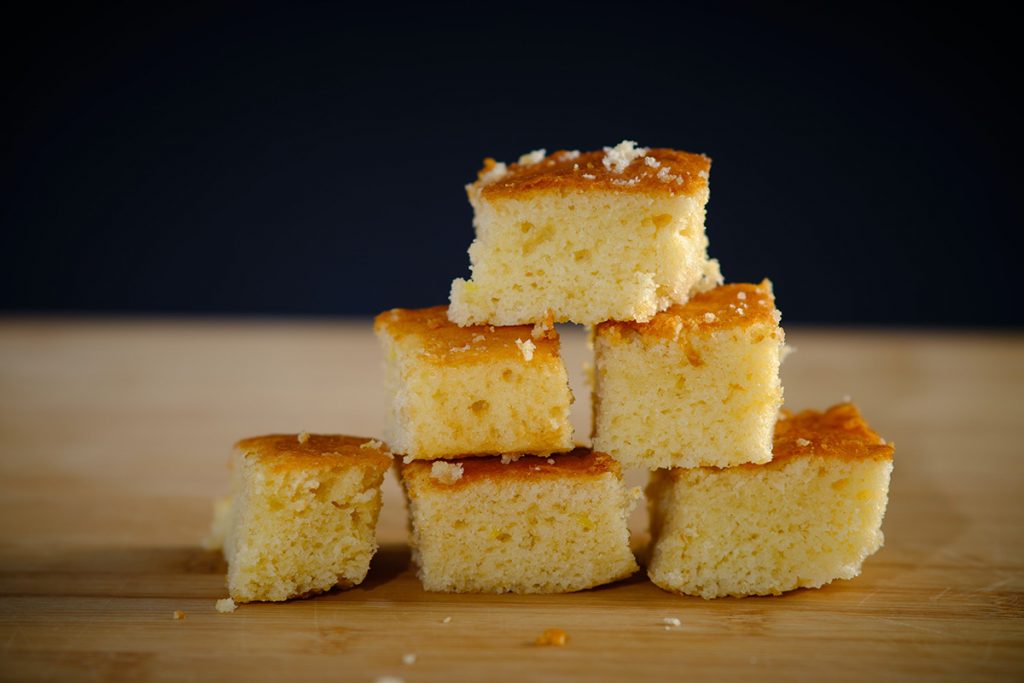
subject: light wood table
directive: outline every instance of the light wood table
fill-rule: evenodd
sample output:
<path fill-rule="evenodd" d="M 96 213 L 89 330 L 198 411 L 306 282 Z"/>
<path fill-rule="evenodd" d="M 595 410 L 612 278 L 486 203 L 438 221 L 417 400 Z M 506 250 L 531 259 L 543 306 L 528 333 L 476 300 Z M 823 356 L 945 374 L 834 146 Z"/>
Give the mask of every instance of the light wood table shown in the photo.
<path fill-rule="evenodd" d="M 213 601 L 225 595 L 222 560 L 197 545 L 208 525 L 211 499 L 226 490 L 226 454 L 237 437 L 275 431 L 319 431 L 379 435 L 384 402 L 377 351 L 368 322 L 0 320 L 0 680 L 373 680 L 388 674 L 410 682 L 464 680 L 752 680 L 835 679 L 1023 680 L 1024 663 L 1024 335 L 789 330 L 789 340 L 798 350 L 783 367 L 788 406 L 823 407 L 849 393 L 880 432 L 898 446 L 883 548 L 855 580 L 770 598 L 704 600 L 670 595 L 639 576 L 607 588 L 561 596 L 460 596 L 423 593 L 408 564 L 403 503 L 390 477 L 379 529 L 381 547 L 365 584 L 352 590 L 284 604 L 246 605 L 231 614 L 216 613 Z M 588 434 L 589 402 L 578 370 L 586 354 L 583 335 L 572 329 L 564 339 L 577 397 L 575 417 L 578 434 Z M 571 638 L 564 648 L 542 648 L 530 644 L 547 627 L 563 627 Z M 638 510 L 633 524 L 642 543 L 643 513 Z M 680 618 L 681 627 L 665 629 L 665 617 Z"/>

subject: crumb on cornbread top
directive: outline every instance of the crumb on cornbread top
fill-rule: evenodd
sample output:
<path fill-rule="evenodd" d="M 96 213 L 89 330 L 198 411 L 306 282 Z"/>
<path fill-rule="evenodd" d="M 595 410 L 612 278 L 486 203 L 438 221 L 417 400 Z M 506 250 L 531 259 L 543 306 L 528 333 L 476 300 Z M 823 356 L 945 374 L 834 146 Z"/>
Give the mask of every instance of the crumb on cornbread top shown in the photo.
<path fill-rule="evenodd" d="M 870 428 L 855 405 L 847 402 L 832 406 L 823 412 L 808 409 L 798 413 L 783 410 L 776 425 L 773 444 L 773 462 L 780 459 L 810 455 L 851 459 L 869 458 L 879 460 L 892 460 L 895 447 Z"/>
<path fill-rule="evenodd" d="M 631 141 L 624 141 L 614 147 L 606 147 L 601 151 L 584 152 L 560 150 L 548 155 L 542 149 L 523 155 L 518 162 L 507 165 L 488 158 L 478 173 L 478 179 L 467 188 L 471 191 L 480 191 L 485 198 L 520 196 L 539 191 L 584 191 L 595 190 L 668 195 L 692 195 L 707 187 L 711 161 L 707 156 L 663 148 L 641 148 Z"/>
<path fill-rule="evenodd" d="M 403 338 L 415 337 L 422 360 L 439 365 L 450 365 L 502 359 L 512 359 L 525 362 L 545 362 L 559 359 L 559 337 L 550 320 L 544 325 L 495 326 L 489 325 L 476 325 L 461 327 L 449 320 L 447 315 L 448 307 L 444 305 L 419 309 L 393 309 L 380 314 L 375 318 L 374 327 L 378 333 L 384 332 L 400 343 Z"/>
<path fill-rule="evenodd" d="M 621 474 L 620 465 L 609 455 L 586 448 L 578 447 L 572 451 L 544 456 L 524 455 L 514 459 L 496 456 L 464 458 L 456 463 L 462 469 L 458 477 L 434 477 L 436 461 L 414 461 L 400 465 L 403 478 L 415 478 L 420 485 L 426 488 L 442 488 L 446 490 L 482 481 L 504 482 L 515 480 L 527 482 L 557 479 L 574 479 L 598 477 L 611 473 L 617 476 Z"/>
<path fill-rule="evenodd" d="M 643 337 L 677 339 L 685 332 L 703 333 L 734 328 L 744 328 L 760 323 L 775 325 L 781 320 L 781 314 L 776 310 L 771 281 L 765 279 L 759 284 L 740 283 L 722 285 L 694 296 L 686 304 L 677 304 L 655 315 L 650 321 L 643 323 L 632 321 L 605 321 L 596 326 L 599 334 L 616 339 L 637 334 Z"/>
<path fill-rule="evenodd" d="M 355 436 L 310 434 L 303 432 L 299 434 L 274 434 L 243 439 L 236 443 L 235 448 L 246 457 L 257 458 L 261 463 L 276 470 L 293 469 L 310 469 L 344 467 L 364 467 L 383 473 L 392 463 L 393 458 L 386 445 L 378 440 Z"/>

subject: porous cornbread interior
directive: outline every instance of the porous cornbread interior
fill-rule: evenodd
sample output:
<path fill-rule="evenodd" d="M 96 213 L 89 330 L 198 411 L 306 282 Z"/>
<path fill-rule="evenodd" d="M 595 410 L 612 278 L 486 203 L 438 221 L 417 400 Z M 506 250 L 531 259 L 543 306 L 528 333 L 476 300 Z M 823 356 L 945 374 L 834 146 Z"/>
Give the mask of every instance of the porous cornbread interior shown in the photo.
<path fill-rule="evenodd" d="M 625 578 L 638 569 L 631 551 L 626 521 L 639 493 L 626 491 L 618 464 L 606 455 L 581 449 L 547 458 L 527 456 L 505 464 L 497 457 L 464 459 L 443 469 L 429 463 L 415 462 L 399 466 L 410 509 L 413 557 L 424 588 L 429 591 L 472 592 L 560 593 L 580 590 Z"/>
<path fill-rule="evenodd" d="M 717 262 L 708 260 L 704 222 L 710 164 L 708 157 L 667 149 L 644 149 L 625 144 L 604 151 L 584 153 L 561 151 L 548 156 L 528 155 L 509 167 L 488 160 L 477 181 L 466 188 L 474 211 L 476 238 L 469 250 L 472 278 L 452 282 L 450 318 L 462 325 L 482 323 L 509 325 L 538 322 L 552 315 L 555 321 L 594 324 L 606 320 L 647 320 L 674 302 L 686 301 L 692 291 L 720 283 Z"/>
<path fill-rule="evenodd" d="M 595 366 L 593 404 L 593 448 L 611 454 L 625 465 L 652 468 L 668 467 L 727 466 L 750 462 L 763 463 L 771 459 L 773 426 L 783 397 L 779 375 L 780 353 L 784 339 L 769 280 L 758 284 L 728 284 L 700 294 L 657 315 L 649 323 L 607 322 L 597 325 L 594 336 Z"/>
<path fill-rule="evenodd" d="M 375 527 L 381 503 L 380 486 L 393 459 L 380 442 L 349 436 L 303 434 L 299 435 L 272 435 L 241 440 L 237 445 L 232 459 L 232 492 L 223 550 L 228 564 L 228 591 L 235 602 L 284 600 L 357 584 L 363 581 L 376 548 Z"/>
<path fill-rule="evenodd" d="M 554 328 L 524 326 L 506 327 L 480 326 L 460 327 L 448 320 L 446 306 L 421 309 L 394 309 L 378 315 L 374 325 L 385 355 L 385 387 L 389 403 L 384 437 L 394 451 L 410 459 L 432 459 L 484 454 L 564 452 L 573 448 L 569 409 L 573 400 L 561 355 L 559 338 Z"/>
<path fill-rule="evenodd" d="M 853 404 L 839 404 L 822 413 L 809 411 L 787 416 L 777 424 L 772 463 L 734 467 L 661 470 L 652 473 L 647 491 L 652 537 L 648 574 L 653 582 L 666 590 L 707 597 L 779 594 L 800 587 L 819 587 L 836 579 L 849 579 L 859 575 L 863 560 L 882 546 L 881 524 L 885 512 L 894 449 L 868 427 Z"/>

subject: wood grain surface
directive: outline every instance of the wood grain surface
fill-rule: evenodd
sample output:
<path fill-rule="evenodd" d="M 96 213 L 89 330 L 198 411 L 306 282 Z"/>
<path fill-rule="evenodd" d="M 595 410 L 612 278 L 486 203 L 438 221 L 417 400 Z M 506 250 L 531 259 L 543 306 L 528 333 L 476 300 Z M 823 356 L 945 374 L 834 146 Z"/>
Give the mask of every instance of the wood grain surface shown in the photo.
<path fill-rule="evenodd" d="M 559 596 L 425 594 L 409 566 L 403 505 L 396 484 L 389 478 L 378 533 L 382 545 L 364 585 L 292 603 L 243 605 L 233 614 L 216 613 L 213 601 L 225 595 L 223 561 L 197 544 L 207 530 L 211 499 L 226 490 L 226 454 L 237 437 L 267 432 L 308 430 L 378 436 L 384 409 L 379 360 L 368 322 L 0 319 L 0 680 L 374 680 L 389 675 L 408 681 L 501 680 L 749 680 L 838 679 L 1023 680 L 1024 668 L 1024 335 L 788 329 L 789 342 L 799 349 L 782 369 L 787 406 L 824 407 L 850 394 L 876 429 L 898 446 L 883 548 L 856 579 L 780 597 L 708 600 L 670 595 L 647 582 L 644 575 L 601 589 Z M 579 435 L 589 432 L 589 403 L 579 369 L 587 353 L 582 333 L 570 329 L 563 337 L 577 398 L 574 420 Z M 570 639 L 564 647 L 537 647 L 533 639 L 549 626 L 565 629 Z M 632 519 L 638 545 L 643 542 L 644 515 Z"/>

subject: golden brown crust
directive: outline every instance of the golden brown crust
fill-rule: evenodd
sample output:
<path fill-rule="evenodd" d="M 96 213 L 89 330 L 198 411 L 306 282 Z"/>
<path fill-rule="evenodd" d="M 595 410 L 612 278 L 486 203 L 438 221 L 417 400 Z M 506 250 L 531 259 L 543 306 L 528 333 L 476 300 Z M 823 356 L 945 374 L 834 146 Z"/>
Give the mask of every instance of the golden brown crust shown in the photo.
<path fill-rule="evenodd" d="M 704 334 L 711 332 L 735 328 L 745 328 L 761 323 L 776 325 L 779 317 L 776 311 L 771 281 L 765 279 L 759 284 L 740 283 L 723 285 L 694 296 L 685 304 L 677 304 L 662 312 L 656 314 L 650 321 L 643 323 L 632 321 L 607 321 L 597 325 L 597 334 L 615 340 L 638 334 L 645 337 L 656 338 L 679 339 L 684 332 Z"/>
<path fill-rule="evenodd" d="M 822 412 L 809 409 L 798 413 L 783 410 L 776 424 L 773 445 L 773 460 L 765 464 L 748 463 L 725 469 L 710 467 L 700 468 L 708 470 L 742 472 L 782 467 L 793 459 L 812 457 L 848 460 L 892 460 L 895 448 L 869 427 L 857 408 L 851 403 L 839 403 Z M 686 470 L 667 470 L 671 476 L 677 478 L 685 475 Z"/>
<path fill-rule="evenodd" d="M 553 478 L 569 478 L 573 479 L 597 477 L 610 473 L 620 477 L 621 471 L 620 465 L 610 455 L 579 447 L 570 452 L 553 454 L 548 457 L 525 455 L 504 465 L 499 456 L 467 458 L 443 461 L 453 464 L 460 464 L 463 469 L 461 477 L 448 484 L 431 478 L 431 470 L 435 461 L 415 461 L 398 465 L 403 481 L 414 477 L 423 485 L 448 490 L 481 481 L 540 481 Z"/>
<path fill-rule="evenodd" d="M 707 187 L 711 161 L 707 156 L 663 148 L 649 149 L 644 157 L 636 158 L 619 173 L 603 164 L 606 153 L 602 150 L 578 154 L 560 150 L 533 164 L 510 163 L 505 174 L 489 182 L 485 177 L 493 172 L 496 165 L 493 159 L 486 159 L 476 182 L 469 187 L 480 192 L 487 199 L 516 197 L 539 191 L 590 191 L 595 190 L 665 195 L 693 195 Z M 646 162 L 644 158 L 650 158 L 654 162 Z"/>
<path fill-rule="evenodd" d="M 853 403 L 840 403 L 829 408 L 824 412 L 807 410 L 797 413 L 783 410 L 775 429 L 773 445 L 773 461 L 787 458 L 811 455 L 849 459 L 868 458 L 882 460 L 892 460 L 895 446 L 888 443 L 877 433 L 871 429 Z"/>
<path fill-rule="evenodd" d="M 392 457 L 385 444 L 374 439 L 353 436 L 309 434 L 275 434 L 241 439 L 234 447 L 246 457 L 258 458 L 262 463 L 276 469 L 307 468 L 363 467 L 382 473 L 392 464 Z"/>
<path fill-rule="evenodd" d="M 411 335 L 418 336 L 422 358 L 428 362 L 440 365 L 454 365 L 504 359 L 524 361 L 527 355 L 532 354 L 532 362 L 559 360 L 559 335 L 551 325 L 534 335 L 534 327 L 529 325 L 507 326 L 475 325 L 462 328 L 447 318 L 447 305 L 420 309 L 392 309 L 375 316 L 374 327 L 377 332 L 385 332 L 397 341 Z"/>

